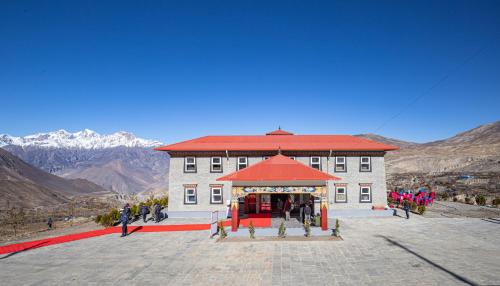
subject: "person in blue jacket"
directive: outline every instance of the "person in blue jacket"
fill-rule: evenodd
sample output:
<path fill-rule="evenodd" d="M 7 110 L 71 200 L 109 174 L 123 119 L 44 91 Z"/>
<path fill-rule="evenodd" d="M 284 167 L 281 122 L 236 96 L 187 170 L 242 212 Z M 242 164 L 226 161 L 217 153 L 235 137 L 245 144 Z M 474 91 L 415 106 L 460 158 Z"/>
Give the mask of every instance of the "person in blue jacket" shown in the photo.
<path fill-rule="evenodd" d="M 121 214 L 120 219 L 120 220 L 122 224 L 122 233 L 121 237 L 123 237 L 127 236 L 128 232 L 127 231 L 127 225 L 129 221 L 129 218 L 128 209 L 129 208 L 125 207 Z"/>

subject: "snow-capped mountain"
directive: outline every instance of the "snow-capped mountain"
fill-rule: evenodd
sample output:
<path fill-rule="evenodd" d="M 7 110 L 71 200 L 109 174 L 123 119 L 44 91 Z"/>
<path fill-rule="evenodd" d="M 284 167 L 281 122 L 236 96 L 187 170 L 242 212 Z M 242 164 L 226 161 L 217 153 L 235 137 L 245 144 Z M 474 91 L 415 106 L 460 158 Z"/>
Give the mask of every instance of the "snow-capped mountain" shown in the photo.
<path fill-rule="evenodd" d="M 42 133 L 21 137 L 15 137 L 7 135 L 0 135 L 0 147 L 10 152 L 33 166 L 64 178 L 75 179 L 86 179 L 109 190 L 126 194 L 133 194 L 145 191 L 158 191 L 165 192 L 168 185 L 168 172 L 169 158 L 167 153 L 155 151 L 152 148 L 163 144 L 158 141 L 138 138 L 130 133 L 121 131 L 110 135 L 101 135 L 91 130 L 86 129 L 75 133 L 71 133 L 64 130 L 46 133 Z"/>
<path fill-rule="evenodd" d="M 11 145 L 26 147 L 66 148 L 85 149 L 102 149 L 118 147 L 132 147 L 151 148 L 161 145 L 162 143 L 158 141 L 138 138 L 131 133 L 121 131 L 108 135 L 101 135 L 94 131 L 87 129 L 77 132 L 71 133 L 61 129 L 57 131 L 45 133 L 39 133 L 22 137 L 18 137 L 2 134 L 0 136 L 0 147 Z"/>

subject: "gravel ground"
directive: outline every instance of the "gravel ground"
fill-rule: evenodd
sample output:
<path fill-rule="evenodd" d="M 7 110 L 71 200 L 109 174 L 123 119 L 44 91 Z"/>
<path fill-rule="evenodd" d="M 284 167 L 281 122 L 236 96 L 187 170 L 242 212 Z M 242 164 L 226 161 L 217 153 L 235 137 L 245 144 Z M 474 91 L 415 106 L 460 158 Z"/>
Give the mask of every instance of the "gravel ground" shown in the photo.
<path fill-rule="evenodd" d="M 442 217 L 459 218 L 463 217 L 476 218 L 496 218 L 500 217 L 500 208 L 494 208 L 482 206 L 472 205 L 461 203 L 456 202 L 440 201 L 435 201 L 434 205 L 427 208 L 427 212 L 423 215 L 426 217 Z"/>

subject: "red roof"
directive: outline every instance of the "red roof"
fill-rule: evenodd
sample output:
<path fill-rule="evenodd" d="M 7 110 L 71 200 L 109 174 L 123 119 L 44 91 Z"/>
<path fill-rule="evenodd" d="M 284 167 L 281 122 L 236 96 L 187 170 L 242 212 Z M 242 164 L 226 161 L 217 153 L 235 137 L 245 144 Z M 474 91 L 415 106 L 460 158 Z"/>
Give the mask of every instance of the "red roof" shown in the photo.
<path fill-rule="evenodd" d="M 387 151 L 400 149 L 398 147 L 362 138 L 349 135 L 294 135 L 286 131 L 280 130 L 276 130 L 265 135 L 235 136 L 207 136 L 181 142 L 156 148 L 155 150 L 164 151 L 264 151 L 280 150 L 291 151 L 327 151 L 331 150 L 336 151 Z M 282 136 L 271 136 L 273 135 L 284 135 Z"/>
<path fill-rule="evenodd" d="M 217 181 L 277 181 L 316 180 L 340 180 L 340 178 L 330 175 L 305 165 L 288 157 L 281 155 L 277 155 L 255 164 L 217 179 Z"/>
<path fill-rule="evenodd" d="M 294 134 L 283 130 L 282 131 L 280 127 L 279 129 L 271 132 L 266 133 L 266 135 L 294 135 Z"/>

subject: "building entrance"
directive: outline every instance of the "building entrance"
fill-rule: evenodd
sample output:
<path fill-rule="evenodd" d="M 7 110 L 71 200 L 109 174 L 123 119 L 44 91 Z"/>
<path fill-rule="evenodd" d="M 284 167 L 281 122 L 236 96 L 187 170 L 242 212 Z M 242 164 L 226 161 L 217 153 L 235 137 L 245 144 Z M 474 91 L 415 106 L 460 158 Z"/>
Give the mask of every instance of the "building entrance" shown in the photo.
<path fill-rule="evenodd" d="M 295 194 L 250 194 L 245 196 L 243 209 L 245 214 L 270 214 L 274 217 L 284 216 L 284 208 L 286 200 L 290 197 L 291 203 L 291 216 L 296 217 L 301 217 L 301 209 L 306 203 L 311 203 L 312 212 L 314 215 L 314 197 L 309 194 Z"/>

